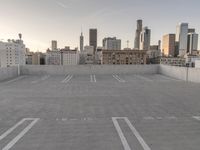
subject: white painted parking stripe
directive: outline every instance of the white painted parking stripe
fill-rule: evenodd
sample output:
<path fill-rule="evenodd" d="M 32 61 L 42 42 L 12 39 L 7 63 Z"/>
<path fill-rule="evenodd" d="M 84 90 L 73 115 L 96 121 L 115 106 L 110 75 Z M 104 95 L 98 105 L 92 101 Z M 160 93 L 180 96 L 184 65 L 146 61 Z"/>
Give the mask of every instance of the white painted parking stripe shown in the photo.
<path fill-rule="evenodd" d="M 27 119 L 23 119 L 20 121 L 15 125 L 9 129 L 4 133 L 0 136 L 0 141 L 6 137 L 7 136 L 19 126 L 25 122 L 26 120 Z"/>
<path fill-rule="evenodd" d="M 192 116 L 192 118 L 197 120 L 200 121 L 200 116 Z"/>
<path fill-rule="evenodd" d="M 118 118 L 113 117 L 112 120 L 115 127 L 119 136 L 124 148 L 124 150 L 131 150 L 131 149 L 122 131 L 117 120 Z"/>
<path fill-rule="evenodd" d="M 14 79 L 10 80 L 4 83 L 6 83 L 6 84 L 18 81 L 25 78 L 27 76 L 22 76 L 18 77 Z"/>
<path fill-rule="evenodd" d="M 64 83 L 72 76 L 69 75 L 61 82 Z"/>
<path fill-rule="evenodd" d="M 157 74 L 154 76 L 157 76 L 164 79 L 174 81 L 179 81 L 181 80 L 177 79 L 165 76 L 163 75 Z"/>
<path fill-rule="evenodd" d="M 162 120 L 164 118 L 162 117 L 156 117 L 157 120 Z"/>
<path fill-rule="evenodd" d="M 151 150 L 149 146 L 146 143 L 139 133 L 129 120 L 127 117 L 113 117 L 112 120 L 119 135 L 125 150 L 131 150 L 129 145 L 121 129 L 117 120 L 118 119 L 124 119 L 127 124 L 131 130 L 132 132 L 135 136 L 143 148 L 145 150 Z"/>
<path fill-rule="evenodd" d="M 134 75 L 140 79 L 143 79 L 141 80 L 152 82 L 153 80 L 143 76 L 139 75 Z"/>
<path fill-rule="evenodd" d="M 47 80 L 50 76 L 51 75 L 46 75 L 41 78 L 31 82 L 33 84 L 38 83 L 38 82 Z"/>
<path fill-rule="evenodd" d="M 97 82 L 96 77 L 94 74 L 93 77 L 94 82 Z"/>
<path fill-rule="evenodd" d="M 117 75 L 113 75 L 114 78 L 120 82 L 124 82 L 126 81 L 122 79 Z"/>
<path fill-rule="evenodd" d="M 93 77 L 94 76 L 90 75 L 90 82 L 93 82 Z"/>
<path fill-rule="evenodd" d="M 126 116 L 125 118 L 124 118 L 129 127 L 132 131 L 140 143 L 144 150 L 152 150 L 150 148 L 146 143 L 139 133 L 136 129 L 131 123 Z"/>
<path fill-rule="evenodd" d="M 170 116 L 165 118 L 168 118 L 166 119 L 172 120 L 176 120 L 178 118 L 174 116 Z"/>
<path fill-rule="evenodd" d="M 94 75 L 90 75 L 90 82 L 98 82 L 96 80 L 96 76 Z"/>
<path fill-rule="evenodd" d="M 155 118 L 150 116 L 149 117 L 145 117 L 142 119 L 147 120 L 154 120 Z"/>
<path fill-rule="evenodd" d="M 73 77 L 73 75 L 69 75 L 61 82 L 64 83 L 68 83 Z"/>
<path fill-rule="evenodd" d="M 26 120 L 25 118 L 25 122 L 27 120 L 34 120 L 21 132 L 11 141 L 1 150 L 8 150 L 12 148 L 26 133 L 39 121 L 39 118 L 35 118 L 31 119 L 32 118 L 27 118 Z"/>
<path fill-rule="evenodd" d="M 117 78 L 121 81 L 119 82 L 124 82 L 126 81 L 122 79 L 117 75 L 116 74 L 116 78 Z"/>
<path fill-rule="evenodd" d="M 51 75 L 47 75 L 45 76 L 40 80 L 42 81 L 47 80 L 50 76 Z"/>

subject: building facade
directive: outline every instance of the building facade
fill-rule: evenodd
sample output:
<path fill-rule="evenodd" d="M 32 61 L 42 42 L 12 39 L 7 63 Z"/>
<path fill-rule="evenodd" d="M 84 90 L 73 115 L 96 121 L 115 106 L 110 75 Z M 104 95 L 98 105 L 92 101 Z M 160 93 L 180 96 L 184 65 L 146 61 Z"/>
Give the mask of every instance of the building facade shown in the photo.
<path fill-rule="evenodd" d="M 142 31 L 143 25 L 142 24 L 142 20 L 137 20 L 137 27 L 135 35 L 134 46 L 135 49 L 140 49 L 140 34 Z"/>
<path fill-rule="evenodd" d="M 103 49 L 111 50 L 115 49 L 116 50 L 121 50 L 121 40 L 116 38 L 117 37 L 110 38 L 109 36 L 108 38 L 104 38 L 103 41 Z"/>
<path fill-rule="evenodd" d="M 26 64 L 29 65 L 40 65 L 40 54 L 36 52 L 37 53 L 33 52 L 27 52 L 26 55 Z"/>
<path fill-rule="evenodd" d="M 38 52 L 26 52 L 26 65 L 44 65 L 46 64 L 45 60 L 46 62 L 46 55 L 44 53 Z"/>
<path fill-rule="evenodd" d="M 24 44 L 22 40 L 21 39 L 19 40 L 8 40 L 8 42 L 0 42 L 0 67 L 4 67 L 17 66 L 18 64 L 21 65 L 25 65 L 25 55 L 26 49 Z"/>
<path fill-rule="evenodd" d="M 78 65 L 79 63 L 79 54 L 78 50 L 74 49 L 76 50 L 70 50 L 62 49 L 61 52 L 61 64 L 65 66 L 66 65 Z"/>
<path fill-rule="evenodd" d="M 146 51 L 144 50 L 102 50 L 102 64 L 119 65 L 125 65 L 142 64 L 146 64 Z"/>
<path fill-rule="evenodd" d="M 94 55 L 97 47 L 97 29 L 90 29 L 89 32 L 89 46 L 93 46 L 94 50 L 93 48 L 93 53 Z"/>
<path fill-rule="evenodd" d="M 187 45 L 188 43 L 187 48 L 187 53 L 191 54 L 194 52 L 192 51 L 197 51 L 198 49 L 198 34 L 194 33 L 188 33 L 188 41 Z"/>
<path fill-rule="evenodd" d="M 162 59 L 161 57 L 160 64 L 175 66 L 181 66 L 179 67 L 184 66 L 185 66 L 186 62 L 186 58 L 180 57 L 175 57 L 171 58 L 167 57 L 165 58 L 164 56 Z"/>
<path fill-rule="evenodd" d="M 80 42 L 80 51 L 82 52 L 84 48 L 84 37 L 82 32 L 81 31 Z"/>
<path fill-rule="evenodd" d="M 150 50 L 150 46 L 151 36 L 151 30 L 147 28 L 149 27 L 144 27 L 141 33 L 140 34 L 140 49 L 143 50 Z"/>
<path fill-rule="evenodd" d="M 93 64 L 94 62 L 95 55 L 94 52 L 94 47 L 92 46 L 84 46 L 84 50 L 81 54 L 81 59 L 80 57 L 82 63 L 80 64 Z"/>
<path fill-rule="evenodd" d="M 188 23 L 179 23 L 177 26 L 176 37 L 176 41 L 178 44 L 178 52 L 179 56 L 184 56 L 186 54 L 187 50 L 187 45 L 188 29 Z"/>
<path fill-rule="evenodd" d="M 164 35 L 163 37 L 163 41 L 162 44 L 163 42 L 162 47 L 162 54 L 167 57 L 174 57 L 175 55 L 175 34 L 166 34 L 168 35 Z"/>
<path fill-rule="evenodd" d="M 56 40 L 52 40 L 51 45 L 52 50 L 51 48 L 52 51 L 57 51 L 58 49 L 57 45 L 57 41 Z"/>
<path fill-rule="evenodd" d="M 61 65 L 61 55 L 60 51 L 53 51 L 47 50 L 46 55 L 46 65 Z"/>

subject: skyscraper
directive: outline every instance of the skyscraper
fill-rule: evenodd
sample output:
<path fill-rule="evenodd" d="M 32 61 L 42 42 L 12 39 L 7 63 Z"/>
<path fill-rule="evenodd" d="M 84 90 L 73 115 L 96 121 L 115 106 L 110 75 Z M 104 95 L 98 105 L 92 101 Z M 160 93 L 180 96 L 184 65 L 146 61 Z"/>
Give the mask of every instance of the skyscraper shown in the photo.
<path fill-rule="evenodd" d="M 151 31 L 152 30 L 148 29 L 148 27 L 144 27 L 142 30 L 142 32 L 140 34 L 140 49 L 143 50 L 150 50 L 150 46 L 151 36 Z"/>
<path fill-rule="evenodd" d="M 89 32 L 89 46 L 93 46 L 94 48 L 93 54 L 95 54 L 95 51 L 97 47 L 97 29 L 90 29 Z"/>
<path fill-rule="evenodd" d="M 188 33 L 195 33 L 195 29 L 193 28 L 189 28 L 188 31 Z"/>
<path fill-rule="evenodd" d="M 176 41 L 178 44 L 178 50 L 179 56 L 184 56 L 182 55 L 186 54 L 187 50 L 187 44 L 188 28 L 188 23 L 179 23 L 177 26 L 176 37 Z"/>
<path fill-rule="evenodd" d="M 162 52 L 164 55 L 165 56 L 169 56 L 174 57 L 175 55 L 175 34 L 168 34 L 163 36 Z"/>
<path fill-rule="evenodd" d="M 80 42 L 80 51 L 82 52 L 83 51 L 84 43 L 84 37 L 82 32 L 81 31 Z"/>
<path fill-rule="evenodd" d="M 109 38 L 111 37 L 107 38 L 104 38 L 103 41 L 103 49 L 108 50 L 121 50 L 121 40 L 116 38 L 117 37 Z"/>
<path fill-rule="evenodd" d="M 197 50 L 198 48 L 198 34 L 194 33 L 188 33 L 188 47 L 187 52 L 190 54 L 192 54 L 192 52 Z"/>
<path fill-rule="evenodd" d="M 134 48 L 136 49 L 140 49 L 140 34 L 142 30 L 142 20 L 137 20 L 137 27 L 135 35 Z"/>
<path fill-rule="evenodd" d="M 52 46 L 51 44 L 52 50 L 53 51 L 57 51 L 57 41 L 56 40 L 52 40 Z"/>

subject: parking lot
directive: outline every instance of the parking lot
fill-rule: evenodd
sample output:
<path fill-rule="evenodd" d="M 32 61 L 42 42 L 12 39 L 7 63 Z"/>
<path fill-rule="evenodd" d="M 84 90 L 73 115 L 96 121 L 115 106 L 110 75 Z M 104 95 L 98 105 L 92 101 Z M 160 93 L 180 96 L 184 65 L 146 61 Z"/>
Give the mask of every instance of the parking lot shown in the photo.
<path fill-rule="evenodd" d="M 199 150 L 200 144 L 200 84 L 186 82 L 157 74 L 151 75 L 130 75 L 119 74 L 107 75 L 85 75 L 68 74 L 62 75 L 21 76 L 17 78 L 2 82 L 0 82 L 0 149 L 5 150 L 103 150 Z"/>

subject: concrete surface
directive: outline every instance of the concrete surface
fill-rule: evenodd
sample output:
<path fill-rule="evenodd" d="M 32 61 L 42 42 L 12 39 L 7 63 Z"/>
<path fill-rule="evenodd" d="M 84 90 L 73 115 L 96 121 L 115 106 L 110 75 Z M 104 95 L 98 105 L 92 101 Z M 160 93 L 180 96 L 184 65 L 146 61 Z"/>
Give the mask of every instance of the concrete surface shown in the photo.
<path fill-rule="evenodd" d="M 200 69 L 198 68 L 194 68 L 178 67 L 174 66 L 160 65 L 159 69 L 159 73 L 164 75 L 167 76 L 182 80 L 191 82 L 200 83 Z"/>
<path fill-rule="evenodd" d="M 8 79 L 12 78 L 17 77 L 18 73 L 17 71 L 17 67 L 2 68 L 0 66 L 0 81 L 8 80 Z"/>
<path fill-rule="evenodd" d="M 0 149 L 5 150 L 101 150 L 195 150 L 199 150 L 200 144 L 200 84 L 190 83 L 160 75 L 154 75 L 146 74 L 142 75 L 132 74 L 127 75 L 123 74 L 112 75 L 110 74 L 100 75 L 102 74 L 81 75 L 73 74 L 69 75 L 49 75 L 27 76 L 13 80 L 0 83 Z"/>
<path fill-rule="evenodd" d="M 74 74 L 98 74 L 154 74 L 158 73 L 158 71 L 159 65 L 80 65 L 70 66 L 72 65 L 66 66 L 52 66 L 48 65 L 44 66 L 32 65 L 26 65 L 28 66 L 23 66 L 21 67 L 21 71 L 23 75 L 37 75 L 48 74 L 55 75 Z"/>

